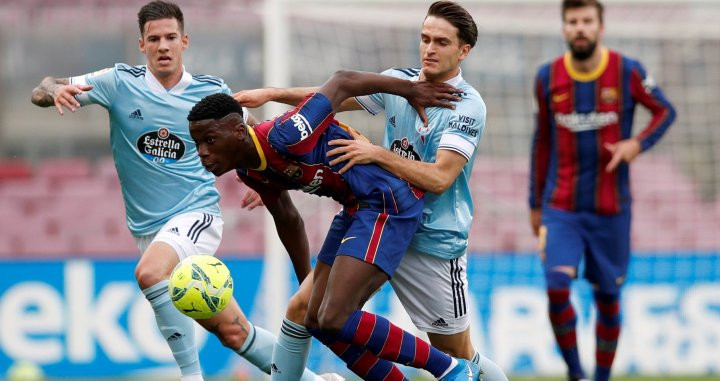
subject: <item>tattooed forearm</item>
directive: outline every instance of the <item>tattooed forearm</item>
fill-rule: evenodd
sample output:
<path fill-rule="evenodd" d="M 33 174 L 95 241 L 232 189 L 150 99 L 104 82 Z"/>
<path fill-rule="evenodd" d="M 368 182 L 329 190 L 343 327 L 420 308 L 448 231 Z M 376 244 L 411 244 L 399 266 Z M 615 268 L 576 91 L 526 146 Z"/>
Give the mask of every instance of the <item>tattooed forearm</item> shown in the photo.
<path fill-rule="evenodd" d="M 67 78 L 61 78 L 57 79 L 52 77 L 45 77 L 37 87 L 33 89 L 31 100 L 33 104 L 43 107 L 49 107 L 54 105 L 53 92 L 60 86 L 70 84 Z"/>

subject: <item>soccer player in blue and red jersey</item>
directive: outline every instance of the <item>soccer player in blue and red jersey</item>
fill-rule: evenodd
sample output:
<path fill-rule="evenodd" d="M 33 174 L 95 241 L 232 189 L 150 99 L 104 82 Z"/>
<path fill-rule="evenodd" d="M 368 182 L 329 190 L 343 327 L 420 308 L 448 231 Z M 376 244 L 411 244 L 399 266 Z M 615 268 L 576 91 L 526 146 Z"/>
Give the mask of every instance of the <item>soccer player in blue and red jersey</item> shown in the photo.
<path fill-rule="evenodd" d="M 549 317 L 558 344 L 572 380 L 586 379 L 579 360 L 575 329 L 576 315 L 570 301 L 569 291 L 581 260 L 585 261 L 584 277 L 593 285 L 597 313 L 595 381 L 608 381 L 620 331 L 620 315 L 619 294 L 626 275 L 630 251 L 631 199 L 629 185 L 629 163 L 640 153 L 650 148 L 661 138 L 675 118 L 675 110 L 639 62 L 608 49 L 602 43 L 604 29 L 602 4 L 596 0 L 564 0 L 562 6 L 563 33 L 570 49 L 564 55 L 540 67 L 535 84 L 535 94 L 538 106 L 537 125 L 532 144 L 529 197 L 531 227 L 540 240 L 540 254 L 543 259 L 549 300 Z M 632 125 L 635 106 L 640 102 L 653 116 L 642 132 L 633 136 Z"/>
<path fill-rule="evenodd" d="M 443 83 L 413 82 L 372 73 L 348 72 L 335 73 L 316 93 L 309 96 L 294 109 L 272 120 L 251 127 L 244 125 L 241 106 L 230 96 L 222 94 L 208 96 L 198 103 L 188 115 L 191 135 L 196 143 L 203 165 L 217 176 L 234 169 L 242 180 L 260 194 L 271 212 L 275 210 L 273 198 L 278 198 L 283 190 L 298 189 L 314 194 L 332 197 L 345 207 L 334 219 L 319 255 L 314 272 L 314 282 L 305 325 L 320 341 L 327 345 L 349 364 L 366 364 L 367 368 L 387 376 L 398 371 L 393 362 L 424 369 L 440 380 L 477 380 L 480 373 L 477 365 L 467 360 L 454 358 L 394 325 L 384 318 L 361 310 L 363 305 L 377 289 L 389 279 L 399 264 L 419 225 L 423 207 L 422 192 L 407 182 L 374 164 L 356 165 L 340 175 L 343 163 L 331 165 L 327 152 L 332 149 L 328 142 L 337 139 L 353 139 L 354 134 L 334 120 L 334 111 L 338 109 L 342 101 L 350 97 L 381 92 L 406 97 L 427 124 L 427 118 L 421 105 L 451 107 L 450 102 L 459 100 L 454 87 Z M 435 100 L 433 89 L 445 94 Z M 368 374 L 367 378 L 376 378 L 376 374 Z"/>

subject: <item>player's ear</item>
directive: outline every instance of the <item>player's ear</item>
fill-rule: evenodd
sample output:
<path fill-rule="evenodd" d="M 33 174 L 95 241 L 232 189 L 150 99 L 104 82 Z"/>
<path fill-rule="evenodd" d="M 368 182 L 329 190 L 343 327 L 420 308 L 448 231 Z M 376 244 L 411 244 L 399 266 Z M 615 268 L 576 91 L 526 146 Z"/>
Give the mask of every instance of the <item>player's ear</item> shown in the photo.
<path fill-rule="evenodd" d="M 145 46 L 145 42 L 143 36 L 140 36 L 138 40 L 139 48 L 140 52 L 144 54 L 146 54 Z"/>
<path fill-rule="evenodd" d="M 189 37 L 187 34 L 183 34 L 181 38 L 182 48 L 183 50 L 187 49 L 187 48 L 189 44 Z"/>
<path fill-rule="evenodd" d="M 466 59 L 471 49 L 471 45 L 466 43 L 461 46 L 461 53 L 459 57 L 459 61 L 461 62 L 465 59 Z"/>

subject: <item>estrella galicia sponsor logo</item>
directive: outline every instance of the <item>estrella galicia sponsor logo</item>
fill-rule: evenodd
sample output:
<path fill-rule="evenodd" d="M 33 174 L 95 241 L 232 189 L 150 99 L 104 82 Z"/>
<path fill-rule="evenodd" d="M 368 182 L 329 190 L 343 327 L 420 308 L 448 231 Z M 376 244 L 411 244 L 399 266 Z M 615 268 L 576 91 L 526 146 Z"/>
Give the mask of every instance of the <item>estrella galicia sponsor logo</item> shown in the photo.
<path fill-rule="evenodd" d="M 470 127 L 475 123 L 475 119 L 468 116 L 463 115 L 459 115 L 457 120 L 453 120 L 449 122 L 450 129 L 454 129 L 464 133 L 472 137 L 477 137 L 478 133 L 478 129 Z"/>
<path fill-rule="evenodd" d="M 394 140 L 391 145 L 390 150 L 401 157 L 417 161 L 421 161 L 420 155 L 415 151 L 413 146 L 406 137 L 405 137 L 400 140 Z"/>
<path fill-rule="evenodd" d="M 600 129 L 606 126 L 618 123 L 619 118 L 617 113 L 614 110 L 609 112 L 601 112 L 579 113 L 575 112 L 568 114 L 555 114 L 555 120 L 557 124 L 565 127 L 575 132 L 587 131 Z"/>
<path fill-rule="evenodd" d="M 305 139 L 312 133 L 312 129 L 307 119 L 302 115 L 296 113 L 289 118 L 293 121 L 294 126 L 300 133 L 300 139 L 301 141 Z"/>
<path fill-rule="evenodd" d="M 137 141 L 137 148 L 147 159 L 156 163 L 165 164 L 170 164 L 174 163 L 183 157 L 185 150 L 185 144 L 180 138 L 172 134 L 168 129 L 163 127 L 155 131 L 149 132 L 139 137 Z"/>

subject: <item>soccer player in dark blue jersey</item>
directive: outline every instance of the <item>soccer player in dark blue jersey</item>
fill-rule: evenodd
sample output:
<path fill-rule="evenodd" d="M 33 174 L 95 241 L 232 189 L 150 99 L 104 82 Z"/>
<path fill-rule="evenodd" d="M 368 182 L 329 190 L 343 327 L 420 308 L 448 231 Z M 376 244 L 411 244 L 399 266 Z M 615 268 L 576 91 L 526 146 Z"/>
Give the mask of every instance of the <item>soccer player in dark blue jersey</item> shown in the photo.
<path fill-rule="evenodd" d="M 579 360 L 575 329 L 576 315 L 570 301 L 570 286 L 581 260 L 585 261 L 584 277 L 593 285 L 597 312 L 595 381 L 608 381 L 620 331 L 620 290 L 626 275 L 630 251 L 631 199 L 629 185 L 629 163 L 659 140 L 674 120 L 675 110 L 639 62 L 608 49 L 602 43 L 604 29 L 602 4 L 596 0 L 564 0 L 562 6 L 563 32 L 569 48 L 564 55 L 540 67 L 536 78 L 535 91 L 538 107 L 536 128 L 532 146 L 529 201 L 532 230 L 539 238 L 547 285 L 550 322 L 572 381 L 586 378 Z M 638 134 L 632 135 L 633 113 L 638 102 L 653 114 L 646 127 Z"/>
<path fill-rule="evenodd" d="M 332 197 L 345 207 L 335 218 L 319 255 L 314 274 L 313 290 L 304 324 L 318 339 L 336 352 L 347 364 L 363 363 L 385 377 L 402 378 L 401 374 L 388 374 L 389 369 L 398 372 L 393 362 L 425 369 L 441 380 L 478 380 L 479 367 L 470 361 L 454 358 L 394 325 L 384 318 L 361 310 L 363 305 L 376 290 L 392 276 L 418 227 L 423 210 L 422 191 L 374 164 L 356 165 L 341 174 L 344 163 L 331 165 L 327 152 L 332 149 L 328 142 L 337 139 L 354 139 L 349 130 L 334 120 L 334 111 L 349 97 L 383 92 L 403 96 L 416 108 L 426 124 L 427 118 L 421 105 L 450 107 L 449 100 L 459 101 L 454 87 L 443 83 L 413 82 L 376 74 L 344 71 L 335 74 L 316 93 L 309 96 L 294 109 L 272 120 L 250 127 L 243 123 L 242 108 L 232 97 L 222 94 L 208 96 L 196 105 L 188 116 L 191 134 L 196 143 L 203 165 L 217 176 L 234 169 L 246 184 L 258 191 L 271 212 L 277 209 L 274 202 L 286 189 L 299 189 L 309 193 Z M 375 374 L 365 374 L 366 379 L 376 379 Z"/>

